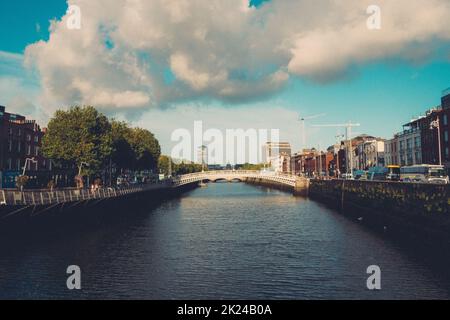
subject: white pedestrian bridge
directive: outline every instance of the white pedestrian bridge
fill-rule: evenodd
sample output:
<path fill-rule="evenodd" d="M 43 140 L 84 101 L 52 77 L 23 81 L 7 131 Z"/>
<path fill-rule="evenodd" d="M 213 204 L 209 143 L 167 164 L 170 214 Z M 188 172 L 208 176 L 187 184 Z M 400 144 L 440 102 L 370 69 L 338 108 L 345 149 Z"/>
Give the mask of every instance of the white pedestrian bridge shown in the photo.
<path fill-rule="evenodd" d="M 295 188 L 298 182 L 301 178 L 297 176 L 266 171 L 238 170 L 220 170 L 218 171 L 206 171 L 197 173 L 187 174 L 174 178 L 174 187 L 179 187 L 185 185 L 202 182 L 235 181 L 239 181 L 244 182 L 252 179 L 264 182 L 279 184 Z"/>

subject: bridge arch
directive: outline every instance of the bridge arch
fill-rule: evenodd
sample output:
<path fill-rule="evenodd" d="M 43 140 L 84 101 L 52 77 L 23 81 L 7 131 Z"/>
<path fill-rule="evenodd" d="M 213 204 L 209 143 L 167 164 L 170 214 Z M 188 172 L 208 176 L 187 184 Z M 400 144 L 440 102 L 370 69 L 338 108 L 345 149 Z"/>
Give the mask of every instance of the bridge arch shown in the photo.
<path fill-rule="evenodd" d="M 300 180 L 306 180 L 300 177 L 287 174 L 283 174 L 271 172 L 242 170 L 221 170 L 217 171 L 208 171 L 183 175 L 174 179 L 174 187 L 192 184 L 204 181 L 216 182 L 221 181 L 227 181 L 231 182 L 236 181 L 245 182 L 249 181 L 279 185 L 295 189 L 299 181 Z"/>

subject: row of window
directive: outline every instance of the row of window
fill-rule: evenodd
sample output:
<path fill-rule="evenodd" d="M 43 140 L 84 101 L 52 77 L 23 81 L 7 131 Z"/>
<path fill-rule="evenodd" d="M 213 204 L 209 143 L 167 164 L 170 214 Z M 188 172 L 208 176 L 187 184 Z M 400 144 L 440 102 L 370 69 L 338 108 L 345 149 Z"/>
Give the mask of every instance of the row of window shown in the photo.
<path fill-rule="evenodd" d="M 26 147 L 26 154 L 29 155 L 39 156 L 40 147 L 38 146 L 33 146 L 29 144 L 27 144 Z M 11 152 L 13 151 L 13 142 L 14 141 L 10 140 L 8 142 L 8 151 Z M 17 151 L 18 153 L 22 152 L 22 143 L 19 141 L 17 144 Z"/>
<path fill-rule="evenodd" d="M 34 140 L 34 142 L 38 143 L 39 141 L 39 136 L 37 135 L 32 136 L 31 134 L 27 134 L 26 137 L 26 141 L 30 141 Z M 17 131 L 18 136 L 21 137 L 22 135 L 22 129 L 19 128 Z M 9 135 L 13 135 L 13 128 L 9 128 L 8 131 Z"/>
<path fill-rule="evenodd" d="M 399 143 L 399 147 L 400 151 L 404 150 L 406 146 L 407 151 L 408 150 L 410 150 L 414 147 L 415 148 L 420 148 L 421 146 L 421 140 L 420 136 L 415 137 L 413 138 L 415 139 L 409 138 L 405 140 L 400 140 Z"/>

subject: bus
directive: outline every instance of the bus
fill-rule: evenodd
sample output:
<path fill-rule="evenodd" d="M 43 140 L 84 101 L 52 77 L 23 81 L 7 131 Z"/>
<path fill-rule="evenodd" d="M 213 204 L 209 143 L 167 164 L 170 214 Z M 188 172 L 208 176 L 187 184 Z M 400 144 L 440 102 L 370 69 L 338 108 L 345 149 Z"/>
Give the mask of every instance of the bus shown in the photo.
<path fill-rule="evenodd" d="M 401 170 L 399 165 L 389 165 L 387 166 L 388 172 L 386 178 L 387 180 L 392 181 L 400 181 L 400 176 Z"/>
<path fill-rule="evenodd" d="M 387 180 L 387 176 L 389 172 L 388 168 L 384 167 L 370 167 L 367 174 L 368 180 L 373 181 L 383 181 Z"/>
<path fill-rule="evenodd" d="M 399 181 L 400 179 L 400 166 L 396 165 L 389 165 L 385 167 L 370 167 L 367 173 L 367 179 L 373 181 Z"/>
<path fill-rule="evenodd" d="M 424 165 L 419 165 L 403 167 L 401 168 L 400 177 L 401 182 L 414 182 L 424 183 L 449 184 L 449 178 L 444 167 L 440 165 L 430 165 L 422 164 Z"/>

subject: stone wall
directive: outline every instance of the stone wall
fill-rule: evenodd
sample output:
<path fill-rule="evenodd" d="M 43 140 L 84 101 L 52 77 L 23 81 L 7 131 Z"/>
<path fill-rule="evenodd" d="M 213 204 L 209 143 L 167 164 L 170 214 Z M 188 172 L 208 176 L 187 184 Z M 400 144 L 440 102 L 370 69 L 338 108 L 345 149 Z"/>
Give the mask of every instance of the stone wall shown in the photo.
<path fill-rule="evenodd" d="M 413 236 L 419 236 L 423 239 L 430 240 L 436 237 L 450 242 L 450 185 L 417 184 L 385 182 L 332 180 L 323 181 L 317 180 L 310 180 L 309 194 L 311 198 L 327 204 L 339 210 L 345 214 L 355 217 L 372 225 L 379 226 L 385 229 L 390 229 L 400 233 L 405 232 Z"/>

